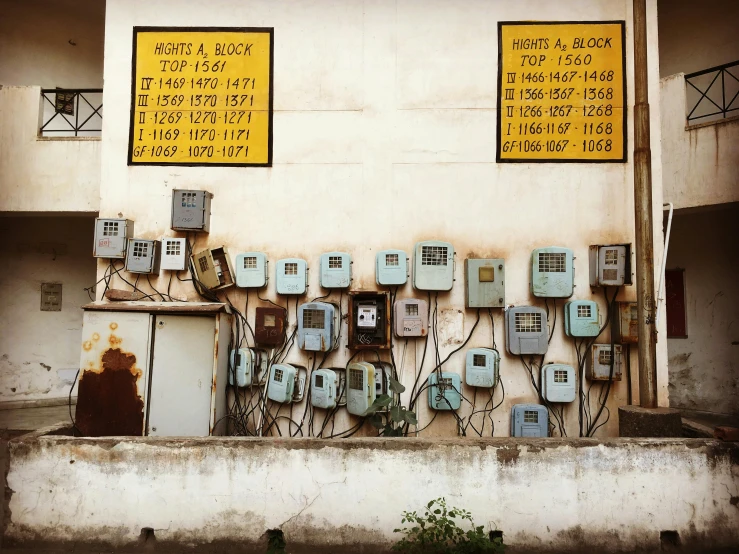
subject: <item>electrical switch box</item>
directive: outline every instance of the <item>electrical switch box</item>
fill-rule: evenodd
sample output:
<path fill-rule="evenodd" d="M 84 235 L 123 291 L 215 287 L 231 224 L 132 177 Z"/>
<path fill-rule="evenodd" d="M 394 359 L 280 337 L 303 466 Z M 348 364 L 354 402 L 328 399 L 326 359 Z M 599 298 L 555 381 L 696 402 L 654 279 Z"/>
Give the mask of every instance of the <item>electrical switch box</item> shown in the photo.
<path fill-rule="evenodd" d="M 397 286 L 406 285 L 408 274 L 408 259 L 406 253 L 401 250 L 388 249 L 378 252 L 376 256 L 376 285 Z"/>
<path fill-rule="evenodd" d="M 597 337 L 600 333 L 600 322 L 598 305 L 595 301 L 587 300 L 577 300 L 568 302 L 564 305 L 564 325 L 566 335 L 570 337 Z"/>
<path fill-rule="evenodd" d="M 560 364 L 545 364 L 541 370 L 541 375 L 540 386 L 542 397 L 549 402 L 559 402 L 566 403 L 573 402 L 576 397 L 576 376 L 574 368 L 568 365 Z"/>
<path fill-rule="evenodd" d="M 339 321 L 339 307 L 333 303 L 313 302 L 300 305 L 298 312 L 298 326 L 297 333 L 298 347 L 304 350 L 319 352 L 327 352 L 338 348 Z"/>
<path fill-rule="evenodd" d="M 233 386 L 234 384 L 239 387 L 244 387 L 252 385 L 255 363 L 254 354 L 250 348 L 231 349 L 230 359 L 229 376 L 229 384 Z"/>
<path fill-rule="evenodd" d="M 439 241 L 424 241 L 416 244 L 414 249 L 413 270 L 413 286 L 418 290 L 441 291 L 448 291 L 452 289 L 454 278 L 454 249 L 451 243 Z"/>
<path fill-rule="evenodd" d="M 311 405 L 316 408 L 331 409 L 337 406 L 337 394 L 338 378 L 336 373 L 330 369 L 317 369 L 311 373 Z"/>
<path fill-rule="evenodd" d="M 392 365 L 387 362 L 378 361 L 374 363 L 375 371 L 375 393 L 376 397 L 383 395 L 387 395 L 392 398 L 394 394 L 390 387 L 390 379 L 393 374 Z"/>
<path fill-rule="evenodd" d="M 560 247 L 552 246 L 533 250 L 532 258 L 531 292 L 535 297 L 556 298 L 570 298 L 574 291 L 574 255 L 571 249 Z"/>
<path fill-rule="evenodd" d="M 354 349 L 390 349 L 390 295 L 387 291 L 371 292 L 349 291 L 348 339 L 348 347 Z"/>
<path fill-rule="evenodd" d="M 473 348 L 467 351 L 466 360 L 465 383 L 469 386 L 487 388 L 492 388 L 497 385 L 499 374 L 500 355 L 496 350 L 485 348 Z"/>
<path fill-rule="evenodd" d="M 268 277 L 268 260 L 266 254 L 259 252 L 249 252 L 237 255 L 235 261 L 235 276 L 236 286 L 242 288 L 261 288 L 267 285 Z"/>
<path fill-rule="evenodd" d="M 209 232 L 210 227 L 211 205 L 213 194 L 209 192 L 200 190 L 190 190 L 174 189 L 172 198 L 171 229 L 181 231 L 196 231 Z"/>
<path fill-rule="evenodd" d="M 465 259 L 465 278 L 466 308 L 499 308 L 505 306 L 504 259 Z"/>
<path fill-rule="evenodd" d="M 512 407 L 511 418 L 511 437 L 548 437 L 548 411 L 546 407 L 538 404 L 517 404 Z"/>
<path fill-rule="evenodd" d="M 217 248 L 206 249 L 191 256 L 191 261 L 197 281 L 197 285 L 202 286 L 211 290 L 219 290 L 233 285 L 234 283 L 232 266 L 228 254 L 227 248 L 225 246 Z"/>
<path fill-rule="evenodd" d="M 373 365 L 367 362 L 350 363 L 347 367 L 347 379 L 348 383 L 347 392 L 347 409 L 350 414 L 362 416 L 374 402 L 376 398 L 375 377 L 375 369 Z"/>
<path fill-rule="evenodd" d="M 617 302 L 617 312 L 615 321 L 616 327 L 615 333 L 617 342 L 624 344 L 634 344 L 638 343 L 638 310 L 636 302 Z"/>
<path fill-rule="evenodd" d="M 284 403 L 297 403 L 303 400 L 306 375 L 306 368 L 293 364 L 273 364 L 270 369 L 270 375 L 269 382 L 267 386 L 267 397 L 275 402 Z"/>
<path fill-rule="evenodd" d="M 186 269 L 186 238 L 164 238 L 162 241 L 162 251 L 160 268 L 163 270 L 180 271 Z"/>
<path fill-rule="evenodd" d="M 519 355 L 542 355 L 546 353 L 548 348 L 548 328 L 545 309 L 527 306 L 509 308 L 506 312 L 505 324 L 506 332 L 506 349 L 510 354 Z"/>
<path fill-rule="evenodd" d="M 608 381 L 611 377 L 611 364 L 613 368 L 612 381 L 621 381 L 622 377 L 622 345 L 615 344 L 613 350 L 613 357 L 610 344 L 592 344 L 586 366 L 586 377 L 592 381 Z"/>
<path fill-rule="evenodd" d="M 306 260 L 295 258 L 279 259 L 276 265 L 276 293 L 286 295 L 300 295 L 305 294 L 307 287 L 307 273 L 308 269 Z"/>
<path fill-rule="evenodd" d="M 424 300 L 410 298 L 396 301 L 394 311 L 395 335 L 400 338 L 417 337 L 425 337 L 428 333 L 428 303 Z"/>
<path fill-rule="evenodd" d="M 602 286 L 619 286 L 632 284 L 631 273 L 631 244 L 621 244 L 619 245 L 591 245 L 589 249 L 590 283 L 591 287 Z"/>
<path fill-rule="evenodd" d="M 436 410 L 458 410 L 461 405 L 461 378 L 459 374 L 453 373 L 441 373 L 440 377 L 438 372 L 434 371 L 429 375 L 428 382 L 428 398 L 429 408 Z"/>
<path fill-rule="evenodd" d="M 350 254 L 342 252 L 329 252 L 321 255 L 320 260 L 320 286 L 324 288 L 348 288 L 351 283 L 351 268 L 352 264 Z"/>
<path fill-rule="evenodd" d="M 93 256 L 98 258 L 121 259 L 125 259 L 128 239 L 133 237 L 134 231 L 134 222 L 127 219 L 115 219 L 97 218 L 95 222 L 95 226 Z"/>
<path fill-rule="evenodd" d="M 160 263 L 160 249 L 161 245 L 160 241 L 133 238 L 128 241 L 127 252 L 125 262 L 125 270 L 131 273 L 146 274 L 158 274 Z"/>
<path fill-rule="evenodd" d="M 276 307 L 257 307 L 255 315 L 255 342 L 260 345 L 269 346 L 281 346 L 285 341 L 286 335 L 287 309 Z"/>

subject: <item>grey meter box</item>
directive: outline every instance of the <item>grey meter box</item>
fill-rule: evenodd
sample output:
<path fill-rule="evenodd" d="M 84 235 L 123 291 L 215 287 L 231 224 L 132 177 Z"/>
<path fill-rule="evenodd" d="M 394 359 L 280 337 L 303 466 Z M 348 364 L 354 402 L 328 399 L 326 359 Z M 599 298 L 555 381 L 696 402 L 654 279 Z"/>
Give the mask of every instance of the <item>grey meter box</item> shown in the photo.
<path fill-rule="evenodd" d="M 172 199 L 171 229 L 181 231 L 196 231 L 209 232 L 210 227 L 211 201 L 213 197 L 212 193 L 200 190 L 190 190 L 174 189 Z"/>
<path fill-rule="evenodd" d="M 511 418 L 511 436 L 516 437 L 548 437 L 548 411 L 545 406 L 536 404 L 517 404 L 512 407 Z"/>
<path fill-rule="evenodd" d="M 546 353 L 548 348 L 548 327 L 545 309 L 527 306 L 522 307 L 514 307 L 507 310 L 505 319 L 506 337 L 506 349 L 510 354 L 519 355 L 542 355 Z"/>
<path fill-rule="evenodd" d="M 127 240 L 133 236 L 134 230 L 134 222 L 127 219 L 96 218 L 95 226 L 93 256 L 98 258 L 119 259 L 125 259 L 126 255 Z"/>
<path fill-rule="evenodd" d="M 613 359 L 610 344 L 592 344 L 587 360 L 586 371 L 586 377 L 592 381 L 608 381 L 611 377 L 611 364 L 613 368 L 612 381 L 621 381 L 622 377 L 623 350 L 621 345 L 615 344 L 613 350 Z"/>
<path fill-rule="evenodd" d="M 133 238 L 128 241 L 127 253 L 125 263 L 125 270 L 132 273 L 147 274 L 158 274 L 160 267 L 160 255 L 161 245 L 160 241 Z"/>
<path fill-rule="evenodd" d="M 465 276 L 466 308 L 497 308 L 505 306 L 504 259 L 465 259 Z"/>

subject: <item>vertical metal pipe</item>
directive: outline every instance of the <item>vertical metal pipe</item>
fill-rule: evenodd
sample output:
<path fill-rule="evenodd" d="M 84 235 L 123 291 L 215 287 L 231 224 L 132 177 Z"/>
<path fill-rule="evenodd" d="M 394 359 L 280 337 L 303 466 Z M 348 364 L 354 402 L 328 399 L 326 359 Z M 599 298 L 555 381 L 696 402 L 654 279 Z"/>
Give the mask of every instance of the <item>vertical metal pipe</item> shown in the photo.
<path fill-rule="evenodd" d="M 646 0 L 633 0 L 634 62 L 634 82 L 635 96 L 634 119 L 634 175 L 636 278 L 637 283 L 638 333 L 639 392 L 641 408 L 657 408 L 656 351 L 653 222 L 651 169 L 650 122 L 648 95 L 648 71 L 647 48 Z"/>

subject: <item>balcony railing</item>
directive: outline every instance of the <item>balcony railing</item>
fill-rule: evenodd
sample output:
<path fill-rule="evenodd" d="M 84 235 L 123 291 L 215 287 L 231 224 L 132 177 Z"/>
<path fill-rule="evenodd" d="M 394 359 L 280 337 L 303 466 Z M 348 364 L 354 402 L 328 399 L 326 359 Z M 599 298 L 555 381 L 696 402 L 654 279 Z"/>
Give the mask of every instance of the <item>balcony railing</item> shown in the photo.
<path fill-rule="evenodd" d="M 729 117 L 739 109 L 739 61 L 729 63 L 685 75 L 686 87 L 687 118 L 688 124 L 720 120 Z"/>
<path fill-rule="evenodd" d="M 44 137 L 100 137 L 102 128 L 102 89 L 42 89 L 42 123 L 40 129 L 40 135 Z"/>

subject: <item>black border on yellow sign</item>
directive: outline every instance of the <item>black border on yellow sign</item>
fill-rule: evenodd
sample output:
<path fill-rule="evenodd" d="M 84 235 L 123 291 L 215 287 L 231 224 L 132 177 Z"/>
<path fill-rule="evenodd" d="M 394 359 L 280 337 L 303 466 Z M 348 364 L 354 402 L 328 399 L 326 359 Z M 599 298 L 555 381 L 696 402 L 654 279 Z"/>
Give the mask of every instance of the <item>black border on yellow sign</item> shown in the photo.
<path fill-rule="evenodd" d="M 623 163 L 628 162 L 628 150 L 627 131 L 628 109 L 626 59 L 625 26 L 625 20 L 606 20 L 602 21 L 504 21 L 498 22 L 498 49 L 497 112 L 496 147 L 496 163 Z M 623 117 L 623 157 L 619 159 L 607 159 L 551 158 L 545 159 L 539 158 L 535 159 L 525 158 L 501 158 L 501 127 L 502 123 L 501 112 L 501 99 L 503 63 L 502 26 L 507 25 L 576 25 L 578 24 L 586 25 L 599 24 L 616 24 L 621 26 L 622 53 L 623 98 L 624 102 Z"/>
<path fill-rule="evenodd" d="M 273 88 L 274 48 L 274 27 L 171 27 L 149 26 L 133 26 L 132 64 L 131 75 L 131 100 L 129 138 L 127 165 L 132 166 L 142 165 L 146 166 L 227 167 L 271 167 L 273 156 Z M 133 151 L 135 112 L 136 70 L 137 38 L 138 32 L 197 32 L 268 33 L 270 38 L 269 75 L 269 111 L 268 134 L 268 159 L 266 163 L 212 163 L 150 162 L 143 162 L 133 161 Z"/>

